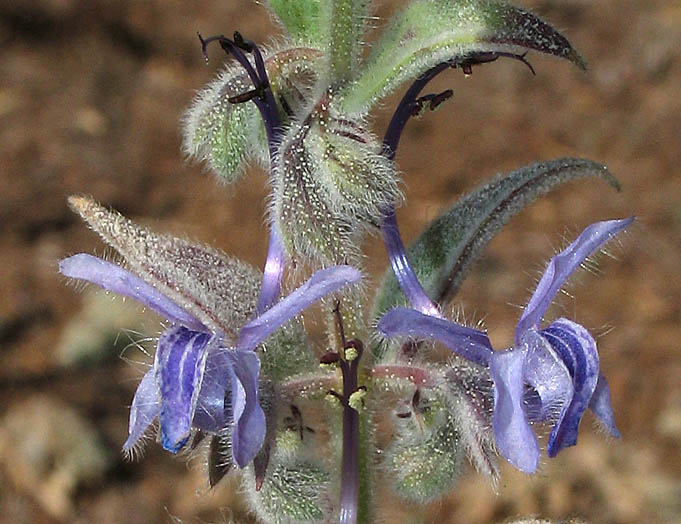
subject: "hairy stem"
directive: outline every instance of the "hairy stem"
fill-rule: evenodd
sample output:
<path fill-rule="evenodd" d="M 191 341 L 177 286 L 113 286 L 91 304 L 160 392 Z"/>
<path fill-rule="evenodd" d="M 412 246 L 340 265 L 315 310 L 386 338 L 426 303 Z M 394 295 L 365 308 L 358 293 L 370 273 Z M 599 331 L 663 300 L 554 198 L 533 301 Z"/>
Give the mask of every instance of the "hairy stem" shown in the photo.
<path fill-rule="evenodd" d="M 358 503 L 359 489 L 360 422 L 359 413 L 351 404 L 351 396 L 358 391 L 358 370 L 363 351 L 363 345 L 358 339 L 347 341 L 343 324 L 343 317 L 340 310 L 340 305 L 338 302 L 333 312 L 336 320 L 336 328 L 343 350 L 342 357 L 339 362 L 343 379 L 343 392 L 340 397 L 343 407 L 343 424 L 342 431 L 343 435 L 339 511 L 339 524 L 357 524 L 359 509 Z M 355 355 L 350 360 L 346 358 L 350 349 L 354 349 Z"/>

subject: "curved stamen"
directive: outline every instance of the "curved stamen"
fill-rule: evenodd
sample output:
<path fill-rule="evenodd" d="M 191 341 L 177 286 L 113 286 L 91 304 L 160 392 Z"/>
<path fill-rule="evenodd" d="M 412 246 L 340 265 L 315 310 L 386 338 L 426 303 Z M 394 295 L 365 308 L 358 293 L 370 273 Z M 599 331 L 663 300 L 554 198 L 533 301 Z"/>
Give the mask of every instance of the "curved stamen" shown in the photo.
<path fill-rule="evenodd" d="M 446 69 L 461 67 L 465 74 L 471 74 L 473 65 L 496 61 L 500 56 L 516 59 L 527 65 L 534 75 L 534 69 L 525 58 L 525 54 L 521 55 L 499 52 L 493 53 L 479 53 L 471 55 L 463 60 L 457 59 L 438 64 L 418 77 L 409 88 L 398 105 L 388 126 L 383 141 L 383 154 L 393 161 L 403 131 L 409 119 L 417 114 L 426 101 L 431 102 L 432 110 L 451 96 L 451 89 L 439 94 L 418 98 L 420 93 L 433 78 Z M 438 307 L 430 298 L 421 285 L 409 261 L 398 227 L 394 204 L 391 204 L 385 211 L 380 228 L 393 270 L 400 286 L 413 308 L 430 315 L 441 317 Z"/>
<path fill-rule="evenodd" d="M 241 48 L 240 48 L 231 40 L 223 35 L 217 35 L 204 39 L 200 33 L 197 33 L 202 46 L 202 53 L 206 61 L 208 61 L 207 49 L 208 45 L 215 41 L 219 42 L 224 51 L 232 55 L 246 71 L 254 86 L 257 87 L 261 85 L 261 80 L 253 67 Z"/>
<path fill-rule="evenodd" d="M 281 120 L 275 99 L 270 84 L 263 56 L 256 44 L 244 38 L 239 32 L 234 32 L 234 42 L 222 35 L 210 37 L 205 39 L 199 34 L 204 56 L 208 61 L 206 52 L 207 46 L 211 43 L 217 41 L 225 51 L 231 54 L 246 71 L 254 86 L 253 90 L 235 97 L 229 102 L 236 103 L 253 101 L 258 109 L 264 122 L 265 128 L 267 134 L 270 159 L 270 170 L 273 172 L 277 147 L 282 131 Z M 274 221 L 271 225 L 268 250 L 257 308 L 257 314 L 262 314 L 276 302 L 280 294 L 282 280 L 285 263 L 285 252 L 280 233 Z M 244 52 L 253 53 L 255 69 Z"/>

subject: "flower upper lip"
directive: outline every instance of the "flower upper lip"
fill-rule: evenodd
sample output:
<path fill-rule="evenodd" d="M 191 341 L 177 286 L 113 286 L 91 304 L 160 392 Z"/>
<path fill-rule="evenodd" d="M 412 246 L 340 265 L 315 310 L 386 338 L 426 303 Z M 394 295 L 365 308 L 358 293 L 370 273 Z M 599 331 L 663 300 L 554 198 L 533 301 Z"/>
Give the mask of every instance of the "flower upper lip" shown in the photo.
<path fill-rule="evenodd" d="M 516 327 L 514 348 L 494 352 L 486 333 L 413 309 L 398 307 L 386 313 L 379 322 L 378 329 L 388 337 L 402 335 L 439 340 L 455 353 L 488 368 L 495 385 L 494 431 L 498 449 L 502 455 L 521 471 L 530 473 L 536 470 L 539 457 L 538 445 L 527 416 L 544 421 L 553 418 L 551 407 L 559 406 L 560 410 L 550 435 L 547 449 L 549 456 L 554 456 L 563 448 L 576 444 L 578 426 L 587 407 L 591 409 L 613 436 L 619 436 L 612 413 L 607 382 L 599 370 L 599 361 L 595 341 L 584 327 L 567 319 L 558 319 L 544 329 L 538 329 L 543 316 L 559 289 L 584 260 L 616 234 L 632 223 L 632 218 L 599 222 L 587 227 L 574 242 L 551 260 Z M 532 398 L 532 390 L 539 398 Z"/>

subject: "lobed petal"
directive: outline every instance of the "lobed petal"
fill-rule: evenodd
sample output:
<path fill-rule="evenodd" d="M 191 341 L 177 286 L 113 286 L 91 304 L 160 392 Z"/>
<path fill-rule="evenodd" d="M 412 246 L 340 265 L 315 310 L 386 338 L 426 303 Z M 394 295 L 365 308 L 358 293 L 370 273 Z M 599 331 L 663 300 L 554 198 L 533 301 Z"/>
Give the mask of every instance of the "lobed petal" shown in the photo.
<path fill-rule="evenodd" d="M 259 360 L 255 352 L 236 350 L 224 352 L 231 364 L 232 392 L 231 390 L 232 409 L 234 424 L 232 435 L 232 450 L 235 463 L 242 469 L 252 461 L 262 446 L 265 438 L 266 428 L 265 416 L 258 400 L 258 378 L 260 367 Z"/>
<path fill-rule="evenodd" d="M 516 468 L 526 473 L 532 473 L 536 471 L 540 454 L 537 440 L 531 428 L 525 413 L 523 402 L 524 388 L 524 367 L 527 354 L 527 348 L 523 347 L 501 352 L 494 352 L 490 360 L 490 373 L 494 382 L 495 402 L 493 421 L 493 427 L 497 449 Z"/>
<path fill-rule="evenodd" d="M 150 369 L 143 377 L 137 389 L 131 406 L 129 422 L 129 435 L 123 446 L 124 452 L 130 452 L 136 445 L 147 429 L 158 415 L 160 411 L 160 402 L 158 389 L 156 385 L 154 369 Z"/>
<path fill-rule="evenodd" d="M 399 307 L 391 310 L 382 317 L 378 324 L 378 328 L 386 337 L 405 336 L 426 339 L 435 339 L 440 341 L 456 354 L 478 364 L 487 365 L 493 352 L 487 334 L 478 330 L 461 325 L 445 319 L 427 315 L 413 309 Z"/>
<path fill-rule="evenodd" d="M 209 334 L 193 331 L 181 326 L 166 330 L 160 337 L 154 363 L 155 376 L 161 400 L 160 419 L 162 445 L 166 450 L 176 453 L 186 442 L 189 436 L 204 374 L 207 355 L 210 349 L 216 347 L 219 339 Z"/>
<path fill-rule="evenodd" d="M 577 444 L 578 429 L 581 419 L 588 406 L 597 384 L 599 376 L 599 359 L 595 341 L 588 331 L 581 325 L 566 319 L 559 319 L 540 332 L 555 351 L 558 356 L 566 365 L 572 378 L 574 393 L 569 402 L 564 405 L 557 421 L 550 434 L 547 449 L 549 457 L 554 457 L 561 449 Z"/>
<path fill-rule="evenodd" d="M 537 328 L 543 316 L 559 289 L 587 257 L 591 255 L 616 234 L 628 226 L 633 222 L 634 216 L 626 219 L 603 221 L 592 224 L 586 228 L 573 243 L 560 253 L 552 258 L 528 304 L 515 330 L 516 344 L 518 344 L 524 332 L 533 327 Z"/>
<path fill-rule="evenodd" d="M 197 331 L 206 330 L 205 326 L 197 319 L 165 295 L 136 276 L 119 266 L 88 254 L 81 253 L 59 261 L 59 272 L 67 277 L 86 281 L 97 285 L 109 291 L 132 298 L 174 323 L 178 323 Z"/>
<path fill-rule="evenodd" d="M 253 350 L 272 333 L 292 318 L 321 298 L 347 285 L 359 282 L 361 278 L 361 272 L 353 267 L 345 265 L 341 265 L 317 271 L 309 280 L 264 313 L 245 325 L 241 331 L 238 344 L 239 350 Z"/>
<path fill-rule="evenodd" d="M 221 354 L 228 350 L 218 348 L 209 352 L 206 358 L 205 368 L 195 412 L 192 421 L 192 425 L 197 428 L 210 433 L 218 433 L 228 426 L 232 420 L 231 395 L 231 365 Z"/>
<path fill-rule="evenodd" d="M 594 391 L 589 402 L 589 407 L 591 410 L 601 422 L 609 433 L 614 437 L 619 438 L 621 434 L 616 426 L 610 400 L 610 389 L 606 378 L 601 374 L 599 374 L 598 380 Z"/>
<path fill-rule="evenodd" d="M 412 308 L 440 317 L 434 304 L 446 304 L 452 301 L 473 264 L 490 241 L 510 219 L 538 198 L 566 182 L 583 177 L 599 177 L 615 188 L 619 188 L 617 181 L 603 164 L 580 158 L 561 158 L 555 160 L 527 165 L 478 188 L 448 208 L 424 230 L 405 252 L 397 225 L 394 209 L 386 213 L 381 230 L 392 268 L 387 270 L 376 296 L 373 308 L 373 317 L 379 317 L 393 307 L 405 304 L 405 295 Z"/>

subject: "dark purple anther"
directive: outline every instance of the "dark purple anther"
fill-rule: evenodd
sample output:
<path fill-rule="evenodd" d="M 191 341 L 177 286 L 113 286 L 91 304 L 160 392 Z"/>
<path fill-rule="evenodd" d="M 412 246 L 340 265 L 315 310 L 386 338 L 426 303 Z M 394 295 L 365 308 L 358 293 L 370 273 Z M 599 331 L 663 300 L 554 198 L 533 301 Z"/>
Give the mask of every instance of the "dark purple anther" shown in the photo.
<path fill-rule="evenodd" d="M 255 89 L 228 99 L 233 103 L 240 103 L 253 101 L 259 110 L 264 123 L 268 139 L 270 159 L 270 169 L 272 173 L 275 161 L 275 152 L 281 136 L 282 130 L 281 120 L 275 99 L 270 84 L 263 57 L 258 47 L 252 41 L 245 39 L 239 32 L 235 32 L 233 41 L 221 35 L 204 39 L 199 35 L 204 56 L 207 60 L 206 48 L 211 42 L 218 41 L 225 52 L 232 55 L 246 71 Z M 273 222 L 270 226 L 270 236 L 268 250 L 260 293 L 257 306 L 257 314 L 262 313 L 271 307 L 279 298 L 285 262 L 285 254 L 280 232 Z M 245 54 L 245 52 L 254 55 L 255 69 Z"/>

